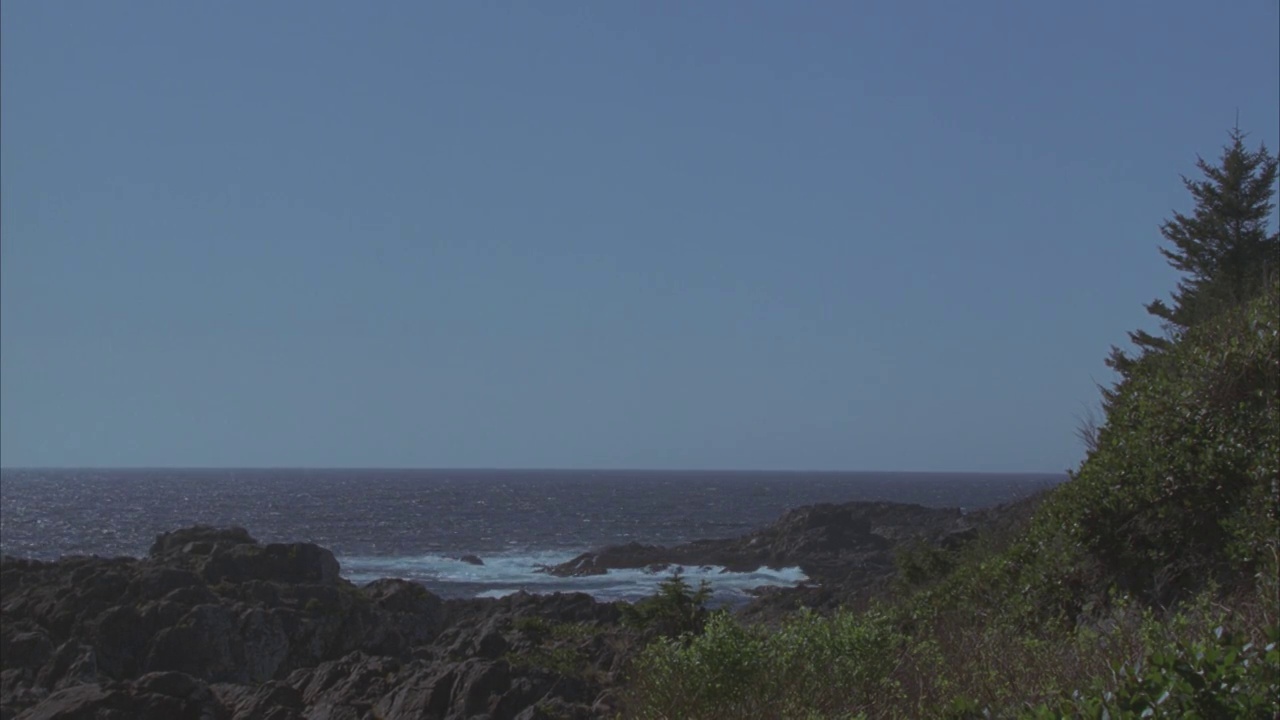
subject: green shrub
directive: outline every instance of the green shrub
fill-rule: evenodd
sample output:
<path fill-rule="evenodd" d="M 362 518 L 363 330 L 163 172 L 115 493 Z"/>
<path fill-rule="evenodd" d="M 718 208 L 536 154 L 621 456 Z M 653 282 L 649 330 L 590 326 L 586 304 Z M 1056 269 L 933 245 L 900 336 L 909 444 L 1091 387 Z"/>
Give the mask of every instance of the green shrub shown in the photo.
<path fill-rule="evenodd" d="M 506 658 L 511 665 L 521 667 L 537 667 L 568 676 L 583 677 L 591 672 L 590 659 L 581 646 L 596 636 L 599 629 L 588 623 L 568 623 L 551 621 L 541 616 L 530 615 L 515 618 L 511 624 L 512 629 L 524 635 L 536 644 L 507 654 Z"/>
<path fill-rule="evenodd" d="M 1038 521 L 1038 537 L 1063 536 L 1073 551 L 1067 562 L 1096 561 L 1104 581 L 1113 581 L 1123 589 L 1161 603 L 1195 592 L 1207 581 L 1231 573 L 1254 571 L 1277 533 L 1275 484 L 1280 477 L 1280 305 L 1275 288 L 1252 301 L 1192 330 L 1168 352 L 1139 363 L 1114 395 L 1096 452 L 1048 504 Z"/>
<path fill-rule="evenodd" d="M 701 581 L 697 590 L 692 589 L 678 568 L 668 579 L 661 583 L 656 593 L 633 604 L 622 606 L 622 620 L 625 625 L 669 637 L 700 633 L 708 613 L 705 605 L 713 593 L 707 580 Z"/>
<path fill-rule="evenodd" d="M 1215 582 L 1226 587 L 1276 566 L 1280 497 L 1280 286 L 1191 331 L 1167 351 L 1138 362 L 1111 396 L 1106 424 L 1100 429 L 1097 446 L 1070 480 L 1056 488 L 1038 507 L 1023 535 L 1000 552 L 957 558 L 954 569 L 945 567 L 949 559 L 917 552 L 906 555 L 904 587 L 919 579 L 925 591 L 906 601 L 918 616 L 955 611 L 1029 628 L 1051 623 L 1071 628 L 1081 614 L 1103 603 L 1113 588 L 1166 608 Z M 935 587 L 929 585 L 940 570 L 946 575 Z"/>
<path fill-rule="evenodd" d="M 512 622 L 512 628 L 517 631 L 535 638 L 540 638 L 550 634 L 552 630 L 552 623 L 543 617 L 535 615 L 527 615 L 515 618 Z"/>
<path fill-rule="evenodd" d="M 663 625 L 668 634 L 644 650 L 632 670 L 628 712 L 636 718 L 947 717 L 1277 717 L 1280 599 L 1280 284 L 1266 292 L 1192 328 L 1127 368 L 1125 379 L 1107 398 L 1107 418 L 1088 457 L 1071 479 L 1048 494 L 1027 521 L 1005 536 L 947 551 L 919 544 L 898 552 L 894 604 L 860 615 L 796 616 L 774 630 L 745 626 L 722 614 L 712 614 L 700 636 L 695 593 L 678 577 L 654 599 L 637 604 L 631 620 L 643 626 Z"/>
<path fill-rule="evenodd" d="M 1243 633 L 1217 626 L 1209 636 L 1192 640 L 1178 639 L 1170 645 L 1155 648 L 1136 661 L 1115 664 L 1112 678 L 1099 678 L 1086 691 L 1076 691 L 1056 702 L 1042 704 L 1026 713 L 1034 718 L 1079 717 L 1108 717 L 1118 719 L 1156 717 L 1187 718 L 1273 718 L 1280 709 L 1280 682 L 1276 676 L 1280 665 L 1280 630 L 1273 626 L 1266 629 L 1268 643 L 1261 647 L 1249 641 Z"/>
<path fill-rule="evenodd" d="M 562 645 L 558 646 L 539 646 L 523 651 L 507 653 L 504 657 L 513 667 L 532 667 L 544 669 L 567 677 L 582 677 L 590 670 L 588 657 L 579 649 L 573 646 Z"/>
<path fill-rule="evenodd" d="M 895 580 L 898 588 L 902 591 L 931 585 L 944 578 L 954 570 L 957 564 L 957 553 L 937 547 L 921 540 L 906 544 L 897 550 L 894 557 L 896 573 Z"/>
<path fill-rule="evenodd" d="M 842 611 L 827 619 L 804 611 L 775 630 L 743 625 L 724 612 L 712 614 L 702 634 L 683 641 L 664 637 L 649 645 L 638 660 L 632 687 L 631 714 L 638 718 L 767 718 L 792 717 L 837 718 L 857 716 L 862 711 L 897 694 L 896 686 L 890 677 L 896 666 L 901 640 L 884 617 L 874 613 L 858 614 Z"/>

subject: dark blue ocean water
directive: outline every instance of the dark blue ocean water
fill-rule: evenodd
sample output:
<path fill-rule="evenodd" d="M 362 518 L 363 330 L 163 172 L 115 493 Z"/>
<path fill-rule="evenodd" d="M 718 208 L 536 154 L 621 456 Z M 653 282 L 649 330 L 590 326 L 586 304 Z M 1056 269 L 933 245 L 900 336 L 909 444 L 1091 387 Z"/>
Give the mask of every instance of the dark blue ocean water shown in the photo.
<path fill-rule="evenodd" d="M 695 539 L 737 536 L 768 524 L 790 508 L 820 502 L 884 500 L 973 509 L 1016 499 L 1066 479 L 1063 475 L 1033 474 L 602 471 L 364 470 L 7 470 L 0 471 L 0 553 L 46 559 L 72 554 L 144 556 L 157 533 L 195 524 L 240 525 L 263 542 L 312 541 L 334 550 L 348 578 L 358 583 L 389 575 L 415 580 L 446 596 L 499 595 L 516 591 L 584 590 L 602 598 L 632 598 L 649 593 L 660 578 L 636 570 L 595 578 L 561 579 L 534 572 L 537 564 L 558 562 L 603 545 L 630 542 L 672 544 Z M 690 574 L 709 577 L 723 594 L 759 585 L 793 583 L 803 578 L 797 570 L 726 573 L 710 567 Z M 479 555 L 485 564 L 477 567 L 456 559 L 463 554 Z"/>

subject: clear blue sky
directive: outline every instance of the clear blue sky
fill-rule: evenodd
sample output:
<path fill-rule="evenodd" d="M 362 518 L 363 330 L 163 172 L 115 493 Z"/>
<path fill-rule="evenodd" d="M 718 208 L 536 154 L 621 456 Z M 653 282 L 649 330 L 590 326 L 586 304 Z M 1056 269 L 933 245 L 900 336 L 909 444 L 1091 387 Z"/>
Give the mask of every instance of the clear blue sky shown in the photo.
<path fill-rule="evenodd" d="M 0 181 L 0 461 L 6 466 L 346 466 L 1061 471 L 1078 463 L 1077 416 L 1095 402 L 1108 348 L 1147 320 L 1141 304 L 1170 291 L 1175 278 L 1157 253 L 1160 221 L 1189 202 L 1178 175 L 1193 173 L 1196 153 L 1215 158 L 1234 122 L 1274 150 L 1280 143 L 1280 6 L 1273 0 L 1210 2 L 204 3 L 3 2 Z"/>

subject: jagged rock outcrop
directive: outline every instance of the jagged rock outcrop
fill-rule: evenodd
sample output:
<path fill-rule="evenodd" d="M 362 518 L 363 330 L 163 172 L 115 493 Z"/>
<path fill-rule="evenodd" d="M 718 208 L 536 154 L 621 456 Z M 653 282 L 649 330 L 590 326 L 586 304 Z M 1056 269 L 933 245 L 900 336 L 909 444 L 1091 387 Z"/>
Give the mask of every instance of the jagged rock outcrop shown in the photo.
<path fill-rule="evenodd" d="M 421 586 L 401 580 L 379 580 L 360 589 L 339 577 L 338 563 L 330 551 L 309 543 L 259 544 L 245 530 L 196 527 L 159 535 L 147 559 L 69 557 L 53 563 L 4 557 L 0 562 L 0 718 L 252 718 L 469 717 L 514 718 L 538 703 L 567 707 L 568 716 L 587 716 L 603 685 L 538 665 L 546 650 L 522 633 L 520 619 L 537 617 L 540 623 L 616 625 L 618 610 L 584 595 L 514 596 L 501 599 L 444 601 Z M 595 658 L 610 667 L 612 658 Z"/>
<path fill-rule="evenodd" d="M 514 595 L 499 599 L 443 600 L 417 584 L 389 578 L 358 587 L 342 579 L 333 553 L 310 543 L 260 544 L 241 528 L 193 527 L 159 535 L 146 558 L 67 557 L 53 563 L 7 557 L 0 561 L 0 719 L 111 718 L 230 720 L 355 720 L 361 718 L 469 718 L 510 719 L 614 717 L 622 673 L 644 636 L 621 625 L 622 609 L 582 594 Z M 820 607 L 840 603 L 889 576 L 894 546 L 916 538 L 943 545 L 967 542 L 975 520 L 956 511 L 890 503 L 853 503 L 797 508 L 767 528 L 739 538 L 701 541 L 670 548 L 631 544 L 588 553 L 548 571 L 562 575 L 602 573 L 611 568 L 719 565 L 735 570 L 798 566 L 815 582 L 796 589 L 771 589 L 745 609 L 761 620 L 796 606 Z"/>

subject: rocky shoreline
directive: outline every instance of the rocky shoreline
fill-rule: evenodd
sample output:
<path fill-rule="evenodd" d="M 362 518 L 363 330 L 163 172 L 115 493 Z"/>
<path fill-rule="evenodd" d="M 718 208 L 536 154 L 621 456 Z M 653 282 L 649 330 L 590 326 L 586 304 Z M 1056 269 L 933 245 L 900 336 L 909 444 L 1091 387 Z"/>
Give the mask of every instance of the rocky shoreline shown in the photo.
<path fill-rule="evenodd" d="M 514 595 L 499 599 L 443 600 L 415 583 L 389 578 L 358 587 L 340 577 L 338 563 L 331 551 L 309 543 L 260 544 L 243 529 L 195 527 L 159 535 L 146 558 L 67 557 L 51 562 L 5 557 L 0 561 L 0 719 L 114 718 L 355 720 L 361 718 L 596 718 L 616 715 L 626 666 L 653 633 L 623 623 L 620 603 L 602 603 L 585 594 Z M 907 540 L 954 546 L 973 536 L 979 516 L 888 502 L 799 507 L 765 529 L 738 538 L 700 541 L 669 548 L 630 544 L 587 553 L 544 571 L 558 575 L 598 574 L 613 569 L 719 565 L 735 571 L 799 566 L 810 579 L 803 587 L 764 592 L 743 611 L 764 621 L 797 606 L 832 607 L 873 590 L 892 573 L 894 548 Z"/>

